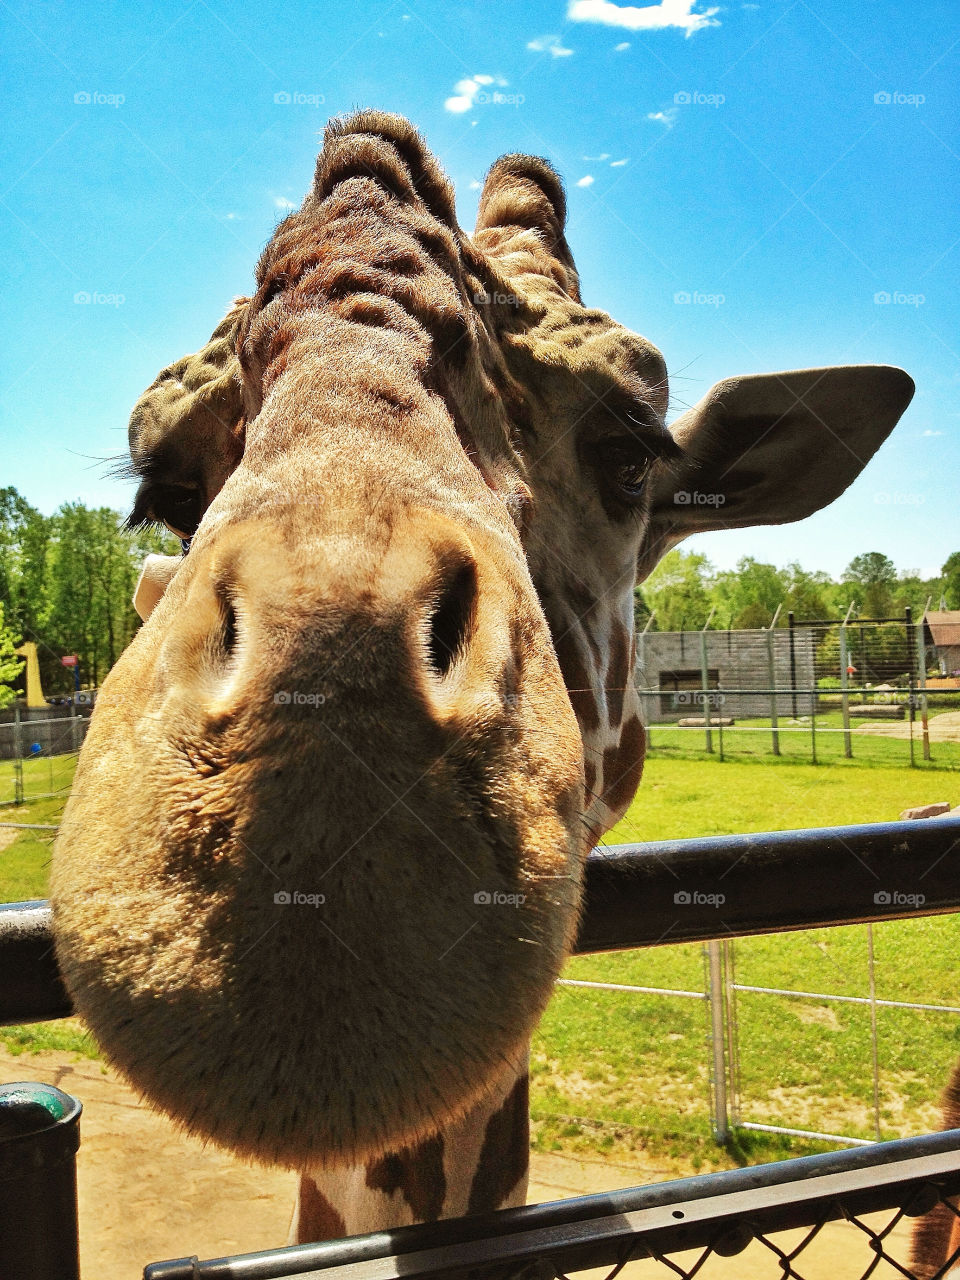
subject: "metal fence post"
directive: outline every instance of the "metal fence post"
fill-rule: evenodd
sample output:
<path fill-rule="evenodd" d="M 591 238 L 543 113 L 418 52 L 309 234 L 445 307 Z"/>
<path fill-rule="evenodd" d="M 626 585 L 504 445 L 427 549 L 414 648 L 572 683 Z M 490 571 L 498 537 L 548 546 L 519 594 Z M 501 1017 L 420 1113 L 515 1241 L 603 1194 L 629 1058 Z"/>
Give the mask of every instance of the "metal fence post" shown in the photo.
<path fill-rule="evenodd" d="M 22 738 L 20 711 L 19 706 L 15 706 L 14 713 L 13 745 L 14 761 L 14 805 L 22 805 L 25 799 L 24 786 Z"/>
<path fill-rule="evenodd" d="M 712 735 L 710 725 L 711 721 L 709 701 L 709 672 L 706 630 L 713 615 L 713 609 L 710 614 L 704 627 L 701 631 L 701 665 L 702 701 L 705 729 L 705 750 L 709 753 L 713 753 Z"/>
<path fill-rule="evenodd" d="M 880 1113 L 878 1034 L 874 940 L 872 923 L 867 923 L 869 1000 L 871 1036 L 871 1054 L 874 1120 L 875 1139 L 881 1142 Z"/>
<path fill-rule="evenodd" d="M 0 1198 L 4 1204 L 0 1223 L 0 1275 L 21 1280 L 79 1280 L 79 1268 L 76 1167 L 81 1105 L 76 1099 L 52 1086 L 30 1082 L 0 1085 Z"/>
<path fill-rule="evenodd" d="M 778 727 L 775 656 L 774 643 L 774 631 L 782 606 L 779 604 L 770 625 L 766 630 L 769 681 L 771 690 L 770 709 L 772 736 L 772 750 L 775 757 L 780 755 L 780 745 Z"/>
<path fill-rule="evenodd" d="M 848 668 L 850 664 L 847 640 L 847 624 L 853 605 L 852 602 L 839 631 L 841 698 L 844 744 L 844 755 L 848 758 L 852 758 L 852 739 L 850 731 L 849 702 L 848 686 L 849 680 Z"/>
<path fill-rule="evenodd" d="M 926 690 L 926 671 L 924 637 L 924 620 L 923 616 L 913 627 L 912 622 L 912 611 L 908 605 L 906 609 L 906 618 L 908 649 L 912 631 L 915 644 L 916 666 L 921 714 L 923 754 L 924 760 L 931 761 L 930 747 L 927 694 Z"/>
<path fill-rule="evenodd" d="M 724 968 L 721 941 L 713 940 L 707 943 L 708 963 L 708 978 L 713 1085 L 713 1126 L 716 1139 L 722 1145 L 729 1138 L 729 1120 L 726 1057 L 726 1032 Z"/>

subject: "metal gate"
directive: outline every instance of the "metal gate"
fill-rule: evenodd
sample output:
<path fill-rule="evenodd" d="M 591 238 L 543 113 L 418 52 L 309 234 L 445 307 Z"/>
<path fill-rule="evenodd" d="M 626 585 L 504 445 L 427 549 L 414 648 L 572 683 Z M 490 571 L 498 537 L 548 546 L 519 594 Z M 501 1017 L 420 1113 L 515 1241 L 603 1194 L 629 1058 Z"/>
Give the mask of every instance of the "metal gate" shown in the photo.
<path fill-rule="evenodd" d="M 192 1257 L 147 1265 L 144 1280 L 261 1280 L 329 1274 L 341 1280 L 398 1280 L 402 1277 L 552 1277 L 603 1265 L 613 1276 L 635 1261 L 638 1276 L 737 1276 L 722 1260 L 757 1251 L 770 1262 L 769 1276 L 836 1280 L 830 1232 L 846 1230 L 863 1242 L 863 1264 L 857 1275 L 911 1275 L 895 1236 L 905 1220 L 938 1206 L 946 1218 L 958 1215 L 951 1199 L 960 1194 L 960 1130 L 639 1188 L 311 1245 L 205 1261 Z M 587 905 L 576 949 L 582 953 L 960 911 L 960 881 L 949 855 L 960 852 L 960 820 L 934 819 L 922 822 L 758 834 L 605 848 L 592 852 L 587 869 Z M 42 1177 L 42 1143 L 50 1144 L 27 1092 L 35 1123 L 19 1130 L 0 1109 L 0 1170 L 4 1209 L 0 1235 L 0 1274 L 23 1280 L 74 1280 L 76 1268 L 76 1210 L 71 1143 L 63 1140 L 53 1176 Z M 63 1016 L 71 1010 L 53 959 L 49 909 L 45 903 L 0 906 L 0 1021 L 15 1023 Z M 876 887 L 906 874 L 924 878 L 923 904 L 878 901 Z M 76 1123 L 63 1094 L 60 1114 L 45 1129 Z M 711 904 L 723 886 L 723 916 Z M 52 1231 L 62 1242 L 53 1261 Z"/>

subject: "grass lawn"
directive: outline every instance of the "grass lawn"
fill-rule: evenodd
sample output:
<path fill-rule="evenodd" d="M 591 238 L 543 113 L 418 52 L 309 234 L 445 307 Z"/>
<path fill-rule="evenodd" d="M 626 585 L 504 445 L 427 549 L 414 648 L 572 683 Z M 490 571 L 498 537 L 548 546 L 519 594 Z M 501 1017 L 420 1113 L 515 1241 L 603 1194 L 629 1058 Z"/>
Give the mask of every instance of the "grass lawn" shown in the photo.
<path fill-rule="evenodd" d="M 780 757 L 773 755 L 772 732 L 769 719 L 737 719 L 734 727 L 712 728 L 713 753 L 732 760 L 762 760 L 812 763 L 814 745 L 818 763 L 836 763 L 845 767 L 869 765 L 910 767 L 910 740 L 856 732 L 859 728 L 880 723 L 875 719 L 850 717 L 852 760 L 845 757 L 842 715 L 838 710 L 816 715 L 814 736 L 809 717 L 797 719 L 782 717 L 778 721 Z M 648 726 L 649 748 L 659 756 L 672 759 L 690 758 L 709 759 L 705 749 L 705 729 L 653 724 Z M 924 761 L 919 718 L 914 725 L 914 760 L 916 769 L 960 770 L 960 742 L 930 742 L 931 761 Z M 899 727 L 909 729 L 908 721 L 896 721 Z M 960 710 L 959 701 L 949 709 Z M 938 712 L 931 711 L 931 721 Z"/>
<path fill-rule="evenodd" d="M 710 1134 L 706 1008 L 703 1001 L 560 987 L 534 1040 L 532 1063 L 534 1140 L 541 1148 L 628 1154 L 638 1146 L 677 1160 L 679 1169 L 720 1167 L 825 1149 L 807 1140 L 741 1132 L 730 1153 L 718 1150 Z M 638 798 L 609 843 L 889 820 L 909 806 L 942 799 L 960 804 L 960 773 L 851 762 L 820 767 L 766 757 L 745 761 L 671 757 L 656 753 L 649 759 Z M 738 1000 L 743 1119 L 873 1137 L 869 1010 L 857 1006 L 740 993 Z M 881 1120 L 884 1137 L 928 1130 L 936 1125 L 936 1100 L 960 1045 L 960 1016 L 880 1009 Z M 741 940 L 735 944 L 737 980 L 745 984 L 858 995 L 867 995 L 867 928 L 858 926 Z M 960 916 L 874 925 L 878 997 L 960 1005 L 954 962 L 960 946 Z M 699 945 L 687 944 L 573 959 L 567 977 L 703 991 L 703 954 Z M 46 896 L 51 832 L 25 832 L 0 853 L 0 901 Z M 56 1047 L 94 1056 L 97 1049 L 74 1020 L 0 1031 L 0 1039 L 15 1050 Z M 56 822 L 64 801 L 46 798 L 21 807 L 0 806 L 1 821 Z"/>
<path fill-rule="evenodd" d="M 23 782 L 25 799 L 30 800 L 51 793 L 67 796 L 71 784 L 77 756 L 69 755 L 40 756 L 23 760 Z M 14 761 L 2 760 L 0 764 L 0 811 L 5 803 L 15 800 Z"/>
<path fill-rule="evenodd" d="M 534 1042 L 533 1110 L 537 1143 L 546 1148 L 627 1150 L 636 1145 L 689 1160 L 693 1167 L 723 1167 L 730 1158 L 718 1151 L 710 1132 L 706 1004 L 686 999 L 560 987 L 549 1007 Z M 744 762 L 654 757 L 648 760 L 641 789 L 627 816 L 607 838 L 610 843 L 890 820 L 908 806 L 943 799 L 960 804 L 960 774 L 847 764 L 817 767 L 774 760 Z M 869 1010 L 859 1006 L 742 993 L 737 998 L 741 1060 L 742 1119 L 873 1138 Z M 886 1138 L 936 1127 L 936 1101 L 960 1048 L 960 1016 L 879 1009 L 882 1131 Z M 738 940 L 735 945 L 736 980 L 743 984 L 864 996 L 868 994 L 866 925 Z M 878 997 L 960 1006 L 955 957 L 960 949 L 960 917 L 947 916 L 873 926 Z M 704 991 L 703 948 L 684 944 L 573 959 L 567 978 Z M 732 1156 L 756 1161 L 829 1149 L 809 1140 L 741 1132 Z"/>

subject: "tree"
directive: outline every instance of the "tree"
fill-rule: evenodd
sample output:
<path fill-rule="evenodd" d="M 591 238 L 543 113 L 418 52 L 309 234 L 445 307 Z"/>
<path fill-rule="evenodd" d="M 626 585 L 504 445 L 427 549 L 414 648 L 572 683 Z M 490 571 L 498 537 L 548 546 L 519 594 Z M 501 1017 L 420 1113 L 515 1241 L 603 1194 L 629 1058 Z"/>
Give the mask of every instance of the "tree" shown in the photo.
<path fill-rule="evenodd" d="M 948 609 L 960 609 L 960 550 L 949 555 L 941 569 L 942 579 L 942 592 Z"/>
<path fill-rule="evenodd" d="M 896 581 L 896 568 L 888 557 L 878 552 L 868 552 L 854 558 L 843 572 L 843 581 L 851 584 L 854 588 L 861 616 L 871 618 L 890 616 L 893 610 L 893 592 Z"/>
<path fill-rule="evenodd" d="M 834 598 L 836 586 L 827 573 L 806 571 L 795 561 L 786 567 L 787 591 L 785 609 L 794 613 L 797 621 L 823 619 L 834 616 L 836 609 Z"/>
<path fill-rule="evenodd" d="M 662 631 L 700 629 L 705 624 L 711 608 L 709 588 L 713 568 L 705 555 L 672 550 L 660 562 L 637 591 L 647 611 L 655 611 L 655 629 Z M 643 609 L 637 606 L 641 616 L 646 616 Z"/>
<path fill-rule="evenodd" d="M 52 519 L 53 526 L 47 579 L 48 611 L 44 639 L 57 664 L 61 653 L 75 653 L 79 656 L 81 679 L 86 683 L 98 686 L 140 625 L 132 604 L 133 590 L 145 555 L 154 550 L 169 554 L 180 548 L 168 534 L 147 530 L 131 534 L 124 529 L 120 514 L 109 508 L 90 509 L 81 503 L 64 504 Z M 63 682 L 51 671 L 50 680 Z"/>
<path fill-rule="evenodd" d="M 786 573 L 772 564 L 761 562 L 752 557 L 745 557 L 738 561 L 736 571 L 719 573 L 715 580 L 713 598 L 724 624 L 736 630 L 769 626 L 779 605 L 784 604 L 788 596 L 789 582 Z M 781 619 L 786 625 L 786 615 Z"/>
<path fill-rule="evenodd" d="M 10 683 L 20 675 L 23 665 L 23 660 L 15 654 L 14 650 L 19 642 L 12 629 L 5 625 L 3 606 L 0 602 L 0 709 L 10 704 L 16 695 Z"/>

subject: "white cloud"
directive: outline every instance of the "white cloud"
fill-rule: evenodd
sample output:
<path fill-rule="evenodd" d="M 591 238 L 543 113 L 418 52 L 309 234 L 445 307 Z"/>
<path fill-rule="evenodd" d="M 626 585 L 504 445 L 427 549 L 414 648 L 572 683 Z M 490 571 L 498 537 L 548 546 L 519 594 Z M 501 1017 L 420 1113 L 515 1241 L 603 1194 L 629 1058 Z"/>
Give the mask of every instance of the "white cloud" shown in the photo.
<path fill-rule="evenodd" d="M 609 153 L 602 153 L 596 156 L 585 155 L 581 158 L 587 162 L 604 162 L 610 159 Z"/>
<path fill-rule="evenodd" d="M 706 27 L 720 25 L 714 16 L 719 10 L 716 6 L 701 12 L 691 12 L 700 0 L 660 0 L 660 3 L 642 6 L 614 4 L 611 0 L 569 0 L 567 16 L 570 20 L 596 23 L 633 30 L 653 30 L 671 28 L 683 29 L 687 35 Z"/>
<path fill-rule="evenodd" d="M 922 437 L 937 437 L 942 436 L 945 432 L 938 430 L 927 429 L 922 432 Z"/>
<path fill-rule="evenodd" d="M 581 188 L 585 188 L 591 186 L 595 180 L 593 176 L 588 174 L 577 181 L 576 186 Z"/>
<path fill-rule="evenodd" d="M 469 185 L 469 189 L 474 190 L 478 190 L 482 188 L 482 183 L 478 180 L 475 179 L 470 181 Z"/>
<path fill-rule="evenodd" d="M 614 47 L 614 51 L 618 52 L 622 52 L 628 50 L 631 46 L 630 42 L 625 41 L 619 43 Z"/>
<path fill-rule="evenodd" d="M 570 48 L 563 46 L 560 42 L 560 37 L 556 35 L 546 35 L 529 41 L 526 46 L 527 49 L 536 52 L 549 52 L 553 58 L 561 58 L 571 56 L 574 51 Z"/>
<path fill-rule="evenodd" d="M 610 167 L 623 167 L 629 163 L 629 158 L 625 158 L 612 161 Z"/>
<path fill-rule="evenodd" d="M 283 196 L 274 196 L 274 204 L 277 209 L 292 209 L 296 207 L 294 202 Z"/>
<path fill-rule="evenodd" d="M 454 94 L 446 99 L 444 103 L 445 109 L 453 113 L 464 113 L 472 108 L 478 95 L 483 87 L 494 83 L 500 86 L 505 86 L 508 82 L 501 77 L 496 77 L 486 74 L 476 74 L 471 77 L 458 81 L 454 87 Z"/>
<path fill-rule="evenodd" d="M 666 128 L 672 128 L 676 118 L 677 112 L 676 108 L 669 108 L 668 110 L 648 113 L 646 119 L 663 124 Z"/>

